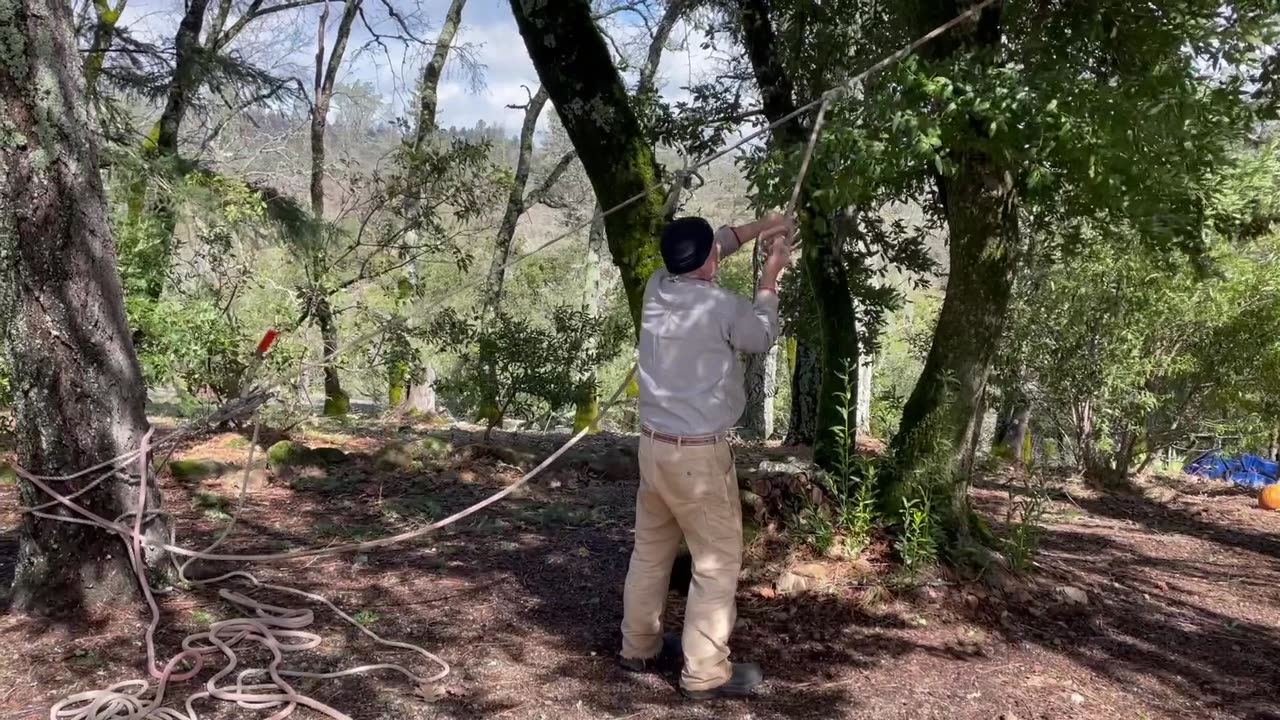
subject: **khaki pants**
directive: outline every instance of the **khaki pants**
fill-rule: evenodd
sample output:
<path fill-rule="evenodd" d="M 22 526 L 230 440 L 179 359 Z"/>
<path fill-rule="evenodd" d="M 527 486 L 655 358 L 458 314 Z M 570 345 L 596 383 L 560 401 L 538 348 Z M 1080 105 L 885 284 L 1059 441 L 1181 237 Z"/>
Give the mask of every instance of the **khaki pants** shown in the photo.
<path fill-rule="evenodd" d="M 726 442 L 700 446 L 677 446 L 641 436 L 639 454 L 641 482 L 637 495 L 635 543 L 624 591 L 623 658 L 650 658 L 659 655 L 662 643 L 662 619 L 673 562 L 683 535 L 693 558 L 693 572 L 682 637 L 684 661 L 681 685 L 690 690 L 709 690 L 727 682 L 731 674 L 728 641 L 736 620 L 735 596 L 742 555 L 741 507 L 732 450 Z"/>

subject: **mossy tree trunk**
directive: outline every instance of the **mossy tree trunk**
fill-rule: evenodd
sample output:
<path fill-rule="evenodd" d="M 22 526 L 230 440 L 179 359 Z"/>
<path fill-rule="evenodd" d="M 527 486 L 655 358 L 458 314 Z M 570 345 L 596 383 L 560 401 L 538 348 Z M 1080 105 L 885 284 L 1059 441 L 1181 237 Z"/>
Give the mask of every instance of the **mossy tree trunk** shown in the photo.
<path fill-rule="evenodd" d="M 510 0 L 518 27 L 538 75 L 548 93 L 581 160 L 599 203 L 608 209 L 642 193 L 661 177 L 652 146 L 639 122 L 628 93 L 594 18 L 589 0 Z M 647 279 L 661 264 L 657 240 L 661 231 L 664 193 L 655 191 L 606 218 L 607 243 L 614 263 L 618 267 L 636 328 Z"/>
<path fill-rule="evenodd" d="M 115 34 L 119 19 L 126 7 L 127 0 L 120 0 L 113 6 L 106 0 L 93 0 L 92 4 L 95 15 L 93 33 L 87 53 L 84 59 L 84 70 L 86 93 L 90 98 L 97 93 L 97 82 Z"/>
<path fill-rule="evenodd" d="M 161 173 L 175 180 L 179 175 L 178 170 L 180 129 L 204 72 L 202 34 L 209 0 L 189 0 L 179 24 L 174 43 L 174 73 L 166 91 L 164 107 L 159 120 L 143 143 L 143 156 L 151 160 Z M 132 262 L 142 280 L 144 292 L 152 301 L 160 298 L 168 272 L 177 221 L 177 210 L 171 192 L 158 189 L 153 195 L 148 193 L 149 179 L 141 176 L 129 187 L 127 205 L 129 222 L 136 247 L 127 249 Z"/>
<path fill-rule="evenodd" d="M 820 379 L 818 385 L 814 434 L 814 459 L 821 467 L 832 467 L 838 455 L 838 442 L 832 429 L 842 422 L 837 394 L 844 389 L 844 381 L 839 375 L 847 370 L 854 384 L 858 370 L 859 346 L 848 272 L 834 230 L 835 224 L 813 199 L 811 189 L 805 186 L 802 190 L 798 209 L 801 235 L 804 241 L 800 265 L 815 303 L 820 338 L 819 351 Z M 769 14 L 769 3 L 764 0 L 742 0 L 740 17 L 745 45 L 762 98 L 765 115 L 773 123 L 796 110 L 794 84 L 782 64 L 776 37 Z M 800 148 L 806 143 L 812 128 L 802 122 L 790 122 L 777 129 L 771 141 L 777 145 Z M 793 394 L 793 402 L 801 400 Z"/>
<path fill-rule="evenodd" d="M 887 510 L 892 513 L 916 482 L 939 485 L 947 500 L 935 503 L 940 519 L 960 547 L 970 539 L 976 518 L 968 503 L 968 478 L 963 467 L 991 367 L 1006 324 L 1021 249 L 1016 178 L 1012 169 L 979 148 L 990 129 L 976 116 L 970 124 L 976 137 L 953 149 L 955 170 L 937 178 L 938 199 L 948 221 L 950 270 L 944 301 L 924 369 L 905 406 L 900 429 L 893 441 L 894 479 L 883 487 Z M 926 57 L 937 61 L 971 49 L 986 50 L 985 57 L 992 57 L 1001 40 L 999 3 L 984 10 L 976 22 L 963 23 L 925 49 Z M 950 0 L 930 0 L 921 3 L 917 21 L 922 32 L 947 21 L 962 11 Z"/>
<path fill-rule="evenodd" d="M 0 106 L 4 107 L 0 144 L 0 312 L 9 318 L 5 328 L 14 397 L 17 461 L 34 474 L 56 476 L 74 474 L 136 448 L 149 426 L 144 412 L 145 388 L 126 322 L 122 289 L 100 175 L 98 151 L 82 93 L 82 68 L 69 5 L 62 0 L 15 0 L 0 7 L 0 46 L 7 50 L 0 68 Z M 44 612 L 138 601 L 140 593 L 121 540 L 112 533 L 88 526 L 27 515 L 23 516 L 11 603 L 16 610 Z M 135 508 L 138 478 L 136 463 L 79 498 L 79 503 L 112 520 Z M 142 525 L 149 540 L 168 541 L 164 516 L 153 516 Z M 49 499 L 25 481 L 19 481 L 19 504 L 41 505 Z M 166 559 L 163 553 L 148 545 L 147 565 L 158 569 Z M 95 478 L 52 483 L 60 491 L 72 492 Z M 146 510 L 159 510 L 160 494 L 150 482 Z M 64 516 L 68 511 L 52 507 L 48 512 Z"/>
<path fill-rule="evenodd" d="M 819 348 L 805 338 L 793 338 L 788 340 L 788 352 L 790 361 L 791 401 L 788 429 L 784 442 L 787 446 L 813 446 L 817 437 L 817 403 L 821 381 L 821 362 Z"/>
<path fill-rule="evenodd" d="M 312 215 L 321 226 L 316 232 L 325 232 L 322 226 L 325 215 L 326 193 L 324 180 L 327 169 L 325 142 L 328 116 L 337 75 L 341 67 L 350 32 L 361 6 L 361 0 L 347 0 L 335 34 L 333 46 L 326 59 L 326 27 L 329 15 L 329 5 L 325 4 L 318 24 L 310 128 L 310 150 L 311 158 L 309 186 Z M 323 356 L 322 361 L 325 393 L 324 414 L 334 416 L 345 415 L 349 409 L 349 395 L 342 389 L 336 360 L 330 357 L 339 348 L 337 320 L 332 309 L 331 290 L 321 287 L 313 290 L 317 295 L 312 314 L 321 333 Z M 312 274 L 314 282 L 324 285 L 323 269 L 319 267 Z"/>

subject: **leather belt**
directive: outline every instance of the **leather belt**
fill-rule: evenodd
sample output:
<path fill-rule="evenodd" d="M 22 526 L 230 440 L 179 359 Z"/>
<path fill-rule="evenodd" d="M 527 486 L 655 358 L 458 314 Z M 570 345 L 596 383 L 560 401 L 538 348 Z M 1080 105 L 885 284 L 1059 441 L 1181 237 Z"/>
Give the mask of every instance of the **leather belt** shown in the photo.
<path fill-rule="evenodd" d="M 724 440 L 725 436 L 721 434 L 715 434 L 695 436 L 680 436 L 667 434 L 655 431 L 646 426 L 641 426 L 641 434 L 656 441 L 679 446 L 699 446 L 714 445 Z"/>

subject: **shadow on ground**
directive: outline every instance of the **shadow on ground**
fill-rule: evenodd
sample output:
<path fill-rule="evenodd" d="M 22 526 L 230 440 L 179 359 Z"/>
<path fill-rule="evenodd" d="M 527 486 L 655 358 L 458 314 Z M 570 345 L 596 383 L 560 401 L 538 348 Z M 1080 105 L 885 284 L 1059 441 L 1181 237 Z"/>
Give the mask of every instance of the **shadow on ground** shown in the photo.
<path fill-rule="evenodd" d="M 739 595 L 740 626 L 733 637 L 736 656 L 764 663 L 771 680 L 761 698 L 691 707 L 677 696 L 674 674 L 635 677 L 615 669 L 622 589 L 628 559 L 635 470 L 625 437 L 590 437 L 524 491 L 428 539 L 374 553 L 255 568 L 260 578 L 323 593 L 388 637 L 422 644 L 454 665 L 443 699 L 430 704 L 405 696 L 399 677 L 358 677 L 317 686 L 316 693 L 359 718 L 675 718 L 996 717 L 1009 706 L 1021 717 L 1138 717 L 1131 708 L 1177 717 L 1277 718 L 1273 678 L 1280 677 L 1280 632 L 1277 628 L 1280 544 L 1264 530 L 1232 525 L 1136 495 L 1078 501 L 1081 512 L 1104 522 L 1081 526 L 1057 517 L 1044 535 L 1041 578 L 1048 586 L 1070 585 L 1088 590 L 1087 608 L 1049 601 L 1042 592 L 1022 601 L 994 594 L 970 605 L 965 586 L 948 586 L 945 608 L 919 594 L 895 598 L 907 611 L 879 612 L 855 591 L 768 598 L 743 589 Z M 418 470 L 377 470 L 369 458 L 359 458 L 254 494 L 228 547 L 238 551 L 273 551 L 365 540 L 428 523 L 486 497 L 520 473 L 497 459 L 443 462 Z M 327 670 L 386 656 L 386 652 L 322 611 L 316 626 L 332 650 L 321 653 Z M 1112 712 L 1078 710 L 1061 698 L 1017 688 L 1044 668 L 1093 679 L 1080 687 L 1092 709 L 1130 697 L 1131 705 Z M 167 483 L 170 506 L 183 509 L 188 547 L 213 534 L 225 520 L 199 504 L 200 487 Z M 495 434 L 494 442 L 542 457 L 565 440 L 564 436 Z M 194 604 L 220 618 L 230 612 L 210 587 L 190 592 Z M 993 640 L 967 645 L 949 640 L 960 626 L 982 626 Z M 479 434 L 456 430 L 437 433 L 458 448 L 478 442 Z M 160 641 L 171 648 L 199 624 L 167 628 Z M 986 715 L 960 710 L 965 697 L 982 696 Z M 963 676 L 972 688 L 934 690 Z M 681 599 L 673 594 L 668 615 L 678 623 Z M 421 438 L 423 432 L 400 428 L 401 438 Z M 13 546 L 0 537 L 0 557 Z M 915 620 L 932 617 L 929 630 Z M 997 699 L 1004 691 L 1020 700 Z"/>

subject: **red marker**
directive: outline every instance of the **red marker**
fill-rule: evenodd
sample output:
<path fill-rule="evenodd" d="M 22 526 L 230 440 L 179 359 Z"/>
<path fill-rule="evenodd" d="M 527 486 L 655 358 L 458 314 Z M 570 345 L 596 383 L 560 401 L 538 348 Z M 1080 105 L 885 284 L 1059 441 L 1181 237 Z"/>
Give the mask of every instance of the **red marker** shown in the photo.
<path fill-rule="evenodd" d="M 268 351 L 278 336 L 278 332 L 274 329 L 269 329 L 264 336 L 258 345 L 256 351 L 258 355 L 263 355 Z"/>

